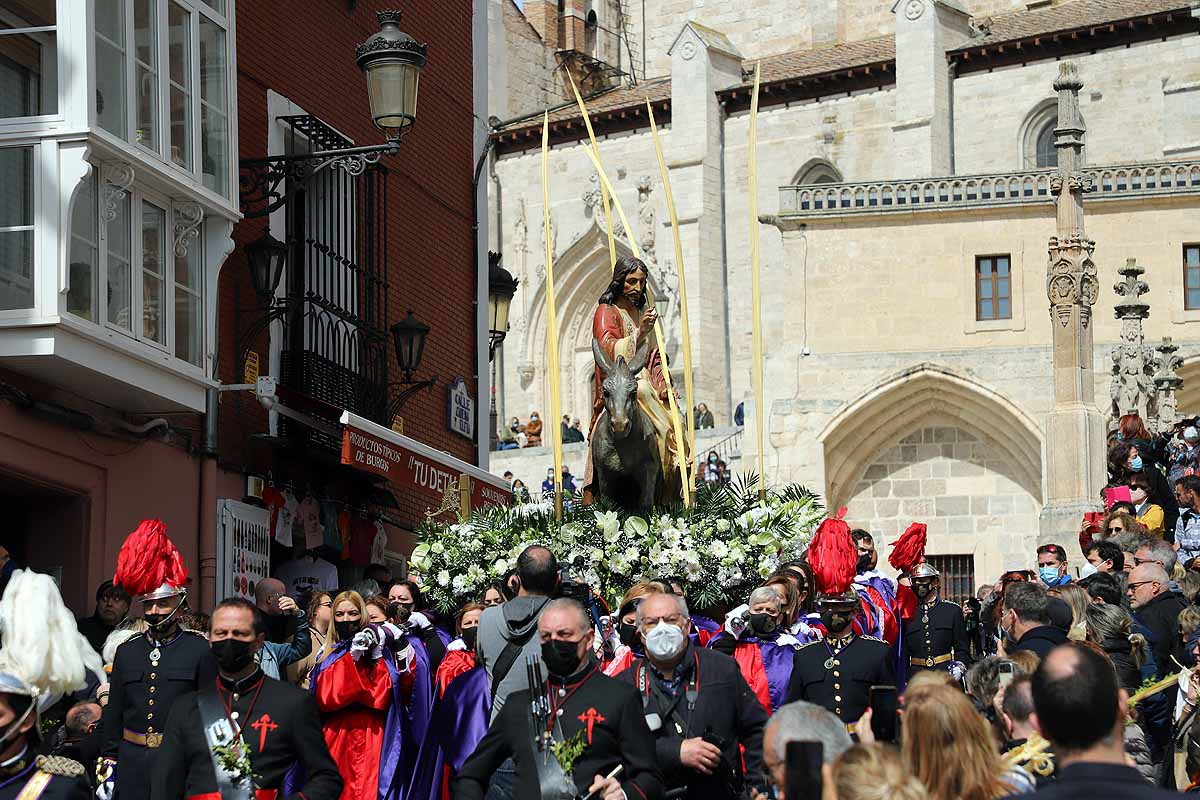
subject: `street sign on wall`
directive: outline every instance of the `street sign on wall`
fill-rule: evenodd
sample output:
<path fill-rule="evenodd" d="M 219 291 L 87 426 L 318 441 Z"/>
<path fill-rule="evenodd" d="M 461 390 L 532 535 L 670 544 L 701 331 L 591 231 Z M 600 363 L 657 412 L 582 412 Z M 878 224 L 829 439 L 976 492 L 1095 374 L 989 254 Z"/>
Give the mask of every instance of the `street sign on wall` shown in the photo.
<path fill-rule="evenodd" d="M 456 377 L 450 384 L 448 392 L 448 424 L 451 431 L 473 440 L 475 432 L 475 400 L 471 395 L 464 380 L 460 377 Z"/>

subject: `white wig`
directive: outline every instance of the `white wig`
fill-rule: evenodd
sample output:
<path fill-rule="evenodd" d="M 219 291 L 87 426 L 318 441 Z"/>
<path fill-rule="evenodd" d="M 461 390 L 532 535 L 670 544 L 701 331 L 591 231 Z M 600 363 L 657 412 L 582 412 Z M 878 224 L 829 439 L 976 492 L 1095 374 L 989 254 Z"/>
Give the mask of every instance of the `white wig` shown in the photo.
<path fill-rule="evenodd" d="M 77 628 L 74 617 L 64 604 L 58 587 L 49 576 L 28 570 L 17 570 L 13 574 L 0 602 L 0 671 L 14 675 L 40 695 L 68 694 L 84 686 L 88 669 L 103 679 L 102 663 L 100 657 Z"/>
<path fill-rule="evenodd" d="M 132 627 L 122 627 L 114 630 L 108 634 L 104 643 L 102 650 L 103 663 L 107 666 L 111 666 L 115 661 L 116 654 L 118 647 L 139 633 L 138 630 Z"/>

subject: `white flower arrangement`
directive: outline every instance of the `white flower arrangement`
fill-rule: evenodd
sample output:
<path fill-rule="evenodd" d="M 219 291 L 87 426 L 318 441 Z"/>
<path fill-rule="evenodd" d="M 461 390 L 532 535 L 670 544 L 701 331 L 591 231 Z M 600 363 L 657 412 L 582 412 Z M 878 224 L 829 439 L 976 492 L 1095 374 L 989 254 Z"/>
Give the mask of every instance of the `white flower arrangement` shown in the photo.
<path fill-rule="evenodd" d="M 611 601 L 637 580 L 671 575 L 682 577 L 688 584 L 689 596 L 698 609 L 743 596 L 749 584 L 767 574 L 781 562 L 801 554 L 824 513 L 818 498 L 799 485 L 768 492 L 764 503 L 752 478 L 745 478 L 730 486 L 702 487 L 692 509 L 656 509 L 645 515 L 621 513 L 609 507 L 574 505 L 559 523 L 549 503 L 487 508 L 476 513 L 469 521 L 450 524 L 427 522 L 419 531 L 420 542 L 411 556 L 413 570 L 436 578 L 425 594 L 438 609 L 448 613 L 481 596 L 488 583 L 499 582 L 525 547 L 536 542 L 548 546 L 576 581 L 584 581 L 604 599 Z"/>

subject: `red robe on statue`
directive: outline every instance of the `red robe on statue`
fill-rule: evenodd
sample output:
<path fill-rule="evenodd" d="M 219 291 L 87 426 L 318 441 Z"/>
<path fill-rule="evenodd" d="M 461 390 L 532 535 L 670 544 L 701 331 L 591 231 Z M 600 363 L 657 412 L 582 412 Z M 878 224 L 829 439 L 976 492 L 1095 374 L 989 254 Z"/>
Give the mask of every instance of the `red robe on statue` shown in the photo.
<path fill-rule="evenodd" d="M 600 304 L 594 312 L 592 334 L 608 358 L 615 360 L 614 354 L 620 341 L 636 336 L 636 328 L 631 320 L 614 305 Z M 646 372 L 654 389 L 661 395 L 665 390 L 665 380 L 662 373 L 662 361 L 658 348 L 651 345 Z M 593 386 L 594 390 L 592 424 L 593 428 L 604 408 L 602 390 L 603 375 L 598 364 L 595 369 Z M 632 356 L 633 348 L 630 344 L 628 350 L 627 358 Z"/>
<path fill-rule="evenodd" d="M 379 794 L 379 768 L 387 711 L 393 700 L 393 683 L 387 666 L 382 660 L 356 662 L 348 653 L 324 669 L 317 682 L 315 696 L 321 716 L 326 743 L 344 781 L 340 800 L 374 800 Z M 401 673 L 401 689 L 406 698 L 411 693 L 413 674 Z"/>

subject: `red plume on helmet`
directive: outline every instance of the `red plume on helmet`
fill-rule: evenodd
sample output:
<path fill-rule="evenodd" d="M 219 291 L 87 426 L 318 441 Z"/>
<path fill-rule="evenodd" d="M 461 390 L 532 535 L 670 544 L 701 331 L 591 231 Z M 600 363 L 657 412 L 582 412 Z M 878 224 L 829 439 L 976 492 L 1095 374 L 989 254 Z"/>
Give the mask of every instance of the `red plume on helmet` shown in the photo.
<path fill-rule="evenodd" d="M 911 571 L 915 566 L 923 561 L 927 539 L 927 525 L 914 521 L 892 545 L 893 549 L 888 559 L 893 568 L 906 573 Z"/>
<path fill-rule="evenodd" d="M 824 595 L 840 595 L 850 590 L 856 573 L 857 551 L 852 538 L 849 525 L 837 517 L 824 520 L 817 529 L 808 549 L 808 560 L 811 567 L 818 592 Z"/>
<path fill-rule="evenodd" d="M 187 573 L 180 553 L 172 541 L 167 537 L 165 525 L 160 519 L 141 520 L 136 530 L 127 537 L 119 552 L 113 582 L 132 596 L 145 595 L 161 587 L 164 583 L 174 587 L 183 587 L 187 580 Z"/>

